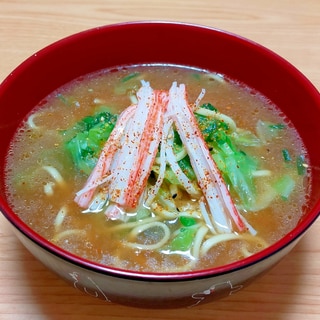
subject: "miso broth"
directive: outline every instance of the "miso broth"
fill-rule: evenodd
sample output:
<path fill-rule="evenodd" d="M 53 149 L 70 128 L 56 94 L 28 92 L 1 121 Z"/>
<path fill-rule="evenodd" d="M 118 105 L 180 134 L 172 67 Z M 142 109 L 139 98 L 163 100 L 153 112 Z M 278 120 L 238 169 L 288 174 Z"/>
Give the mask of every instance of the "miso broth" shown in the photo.
<path fill-rule="evenodd" d="M 295 227 L 302 215 L 308 192 L 308 156 L 299 135 L 288 119 L 267 99 L 259 93 L 244 85 L 218 74 L 196 69 L 169 65 L 141 65 L 103 70 L 78 78 L 55 91 L 39 104 L 20 127 L 13 140 L 7 158 L 6 176 L 7 194 L 14 211 L 32 228 L 41 235 L 67 251 L 104 265 L 120 268 L 148 272 L 172 272 L 201 269 L 224 265 L 249 256 L 275 242 Z M 105 206 L 99 210 L 87 210 L 75 202 L 76 193 L 83 188 L 95 165 L 102 149 L 119 118 L 119 114 L 129 106 L 137 104 L 137 93 L 143 81 L 148 82 L 153 89 L 168 91 L 174 82 L 186 84 L 188 103 L 193 106 L 196 119 L 204 137 L 208 143 L 208 149 L 226 184 L 235 205 L 246 226 L 245 230 L 239 230 L 233 222 L 231 232 L 220 232 L 214 225 L 211 215 L 207 220 L 202 216 L 209 211 L 208 206 L 200 210 L 199 205 L 203 197 L 200 189 L 199 196 L 191 195 L 182 187 L 173 170 L 166 165 L 166 173 L 157 194 L 151 204 L 145 205 L 144 198 L 148 191 L 143 191 L 140 203 L 136 209 L 121 213 L 120 217 L 108 214 Z M 177 162 L 184 174 L 194 185 L 198 185 L 186 151 L 173 124 L 171 129 L 176 140 L 172 140 Z M 160 146 L 165 140 L 160 140 L 157 154 L 147 181 L 147 188 L 154 186 L 160 173 Z M 110 123 L 104 128 L 98 121 L 104 122 L 107 115 Z M 81 148 L 81 157 L 71 153 Z M 76 135 L 79 140 L 72 140 Z"/>

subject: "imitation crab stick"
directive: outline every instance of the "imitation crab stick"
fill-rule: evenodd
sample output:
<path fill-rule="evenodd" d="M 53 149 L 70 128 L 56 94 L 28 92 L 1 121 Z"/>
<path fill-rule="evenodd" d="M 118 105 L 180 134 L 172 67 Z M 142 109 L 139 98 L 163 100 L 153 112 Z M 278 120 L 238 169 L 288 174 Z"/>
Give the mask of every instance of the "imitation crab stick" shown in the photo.
<path fill-rule="evenodd" d="M 110 201 L 115 203 L 126 210 L 134 209 L 137 205 L 145 187 L 155 158 L 162 133 L 163 121 L 163 117 L 167 103 L 167 95 L 165 92 L 152 90 L 148 82 L 143 82 L 141 89 L 137 92 L 138 104 L 130 107 L 123 112 L 104 147 L 96 165 L 84 188 L 77 193 L 75 200 L 81 207 L 87 207 L 92 200 L 93 207 L 96 207 L 95 202 L 102 202 L 101 191 L 98 197 L 92 199 L 97 187 L 103 185 L 103 189 L 107 190 L 103 199 L 106 203 Z"/>
<path fill-rule="evenodd" d="M 232 200 L 228 190 L 204 140 L 191 107 L 188 103 L 186 89 L 182 83 L 179 87 L 175 81 L 169 91 L 159 90 L 153 90 L 148 82 L 142 81 L 142 86 L 137 93 L 137 105 L 128 107 L 120 116 L 113 131 L 103 149 L 95 167 L 83 189 L 77 193 L 75 200 L 79 205 L 89 211 L 104 210 L 108 216 L 116 219 L 121 214 L 132 211 L 147 197 L 147 201 L 154 198 L 154 194 L 150 197 L 146 191 L 149 177 L 159 148 L 160 148 L 161 160 L 167 162 L 161 166 L 162 177 L 158 177 L 157 188 L 153 188 L 153 192 L 157 191 L 163 179 L 165 165 L 176 163 L 172 160 L 171 137 L 173 128 L 177 131 L 190 159 L 191 164 L 197 178 L 198 185 L 203 195 L 199 197 L 204 214 L 211 217 L 204 217 L 218 233 L 229 233 L 233 231 L 235 225 L 239 232 L 247 229 L 244 219 L 239 213 Z M 197 190 L 192 188 L 192 186 L 180 170 L 175 170 L 179 181 L 186 185 L 186 192 L 197 194 Z M 99 192 L 95 191 L 99 186 Z"/>
<path fill-rule="evenodd" d="M 185 87 L 182 83 L 179 87 L 174 82 L 169 93 L 169 99 L 168 110 L 177 130 L 190 158 L 191 164 L 197 177 L 198 183 L 205 197 L 209 210 L 212 215 L 215 226 L 221 232 L 232 232 L 232 222 L 235 223 L 240 231 L 244 230 L 245 226 L 240 215 L 231 198 L 230 194 L 212 157 L 203 137 L 191 108 L 187 101 L 187 96 Z"/>

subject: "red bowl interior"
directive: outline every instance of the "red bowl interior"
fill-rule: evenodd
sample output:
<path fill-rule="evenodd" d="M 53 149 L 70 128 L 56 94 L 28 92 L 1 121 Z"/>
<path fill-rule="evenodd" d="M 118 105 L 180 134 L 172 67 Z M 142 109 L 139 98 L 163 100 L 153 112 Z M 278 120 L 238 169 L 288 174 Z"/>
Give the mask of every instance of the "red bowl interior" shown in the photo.
<path fill-rule="evenodd" d="M 32 56 L 14 70 L 0 86 L 0 134 L 1 138 L 0 153 L 0 210 L 14 226 L 28 237 L 52 253 L 77 264 L 92 269 L 120 276 L 159 280 L 164 278 L 175 280 L 206 276 L 228 272 L 262 260 L 283 248 L 303 234 L 319 215 L 320 181 L 320 152 L 318 152 L 318 142 L 320 138 L 320 95 L 316 89 L 296 68 L 273 52 L 251 41 L 227 32 L 201 26 L 179 23 L 157 22 L 132 22 L 95 28 L 61 40 L 45 48 Z M 35 233 L 17 217 L 6 202 L 3 171 L 7 149 L 12 136 L 20 122 L 31 109 L 48 94 L 58 87 L 77 77 L 96 70 L 113 66 L 143 63 L 165 63 L 191 66 L 221 73 L 238 80 L 259 91 L 280 107 L 297 128 L 310 154 L 313 176 L 311 197 L 307 212 L 297 227 L 279 241 L 265 250 L 241 261 L 214 269 L 170 275 L 166 274 L 146 274 L 113 269 L 87 261 L 66 252 L 51 244 Z"/>

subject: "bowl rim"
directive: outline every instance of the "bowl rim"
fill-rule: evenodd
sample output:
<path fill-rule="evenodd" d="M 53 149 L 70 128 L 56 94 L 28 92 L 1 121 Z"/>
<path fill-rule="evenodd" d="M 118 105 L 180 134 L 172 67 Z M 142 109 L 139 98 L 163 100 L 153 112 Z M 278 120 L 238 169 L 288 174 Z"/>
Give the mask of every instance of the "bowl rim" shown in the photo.
<path fill-rule="evenodd" d="M 292 230 L 275 243 L 249 257 L 221 266 L 200 270 L 184 272 L 162 273 L 134 271 L 117 268 L 108 266 L 82 258 L 61 248 L 42 237 L 32 229 L 16 215 L 1 195 L 0 197 L 0 210 L 9 222 L 20 232 L 30 240 L 46 251 L 64 260 L 86 269 L 111 276 L 136 280 L 145 280 L 157 282 L 162 281 L 183 281 L 207 278 L 224 274 L 232 273 L 255 264 L 272 256 L 288 246 L 303 235 L 316 220 L 320 214 L 320 199 L 308 215 Z M 285 59 L 273 51 L 258 43 L 242 36 L 219 28 L 186 22 L 171 21 L 163 20 L 142 20 L 138 21 L 129 21 L 104 25 L 92 28 L 69 35 L 46 46 L 38 51 L 18 65 L 0 85 L 0 93 L 6 89 L 12 79 L 29 67 L 38 56 L 44 56 L 49 52 L 63 46 L 71 41 L 75 42 L 80 40 L 97 32 L 136 25 L 145 25 L 146 27 L 151 24 L 171 26 L 173 27 L 194 28 L 201 29 L 226 35 L 248 46 L 252 46 L 275 59 L 286 65 L 290 72 L 294 73 L 296 77 L 299 77 L 313 94 L 318 94 L 320 103 L 320 95 L 315 86 L 295 67 Z"/>

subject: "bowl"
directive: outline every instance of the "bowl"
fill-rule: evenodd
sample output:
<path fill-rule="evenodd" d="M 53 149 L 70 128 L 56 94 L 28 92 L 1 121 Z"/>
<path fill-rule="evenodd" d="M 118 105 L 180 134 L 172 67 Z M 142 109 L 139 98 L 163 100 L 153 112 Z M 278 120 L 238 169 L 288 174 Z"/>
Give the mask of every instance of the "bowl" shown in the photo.
<path fill-rule="evenodd" d="M 99 27 L 73 35 L 52 44 L 34 54 L 15 69 L 3 82 L 0 87 L 0 134 L 1 138 L 0 153 L 0 209 L 12 226 L 15 233 L 25 247 L 42 263 L 74 287 L 91 296 L 117 303 L 146 308 L 169 308 L 197 306 L 235 293 L 272 268 L 291 251 L 319 215 L 320 203 L 320 171 L 315 169 L 320 167 L 320 154 L 317 149 L 320 136 L 320 94 L 306 77 L 287 61 L 261 45 L 239 36 L 228 32 L 204 26 L 182 23 L 159 21 L 141 21 L 124 23 Z M 19 124 L 32 108 L 48 94 L 60 86 L 79 76 L 101 69 L 121 65 L 142 64 L 145 63 L 165 63 L 190 66 L 214 71 L 228 76 L 239 81 L 260 92 L 277 105 L 291 120 L 300 134 L 310 155 L 312 174 L 310 201 L 306 212 L 296 227 L 271 246 L 243 260 L 219 267 L 203 270 L 170 274 L 137 272 L 113 268 L 89 261 L 65 251 L 44 239 L 21 220 L 9 206 L 5 193 L 4 168 L 6 155 L 10 141 Z"/>

